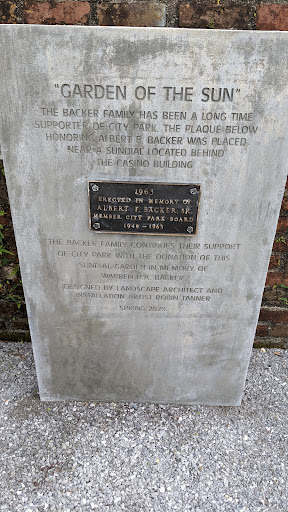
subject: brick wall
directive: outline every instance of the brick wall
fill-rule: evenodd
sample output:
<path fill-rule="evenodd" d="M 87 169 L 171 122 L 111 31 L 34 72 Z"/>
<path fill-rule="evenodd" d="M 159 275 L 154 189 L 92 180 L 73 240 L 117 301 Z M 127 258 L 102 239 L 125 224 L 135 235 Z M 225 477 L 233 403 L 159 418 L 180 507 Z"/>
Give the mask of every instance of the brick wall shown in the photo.
<path fill-rule="evenodd" d="M 0 0 L 0 23 L 58 24 L 132 26 L 152 26 L 219 29 L 280 30 L 288 30 L 288 0 L 275 2 L 251 0 L 216 0 L 212 1 L 194 0 L 189 1 L 165 0 L 161 2 L 149 1 L 133 1 L 125 2 L 93 0 L 75 1 Z M 284 196 L 271 258 L 255 340 L 254 347 L 267 347 L 288 348 L 288 183 Z M 3 168 L 0 171 L 0 340 L 29 340 L 29 332 L 19 268 Z"/>

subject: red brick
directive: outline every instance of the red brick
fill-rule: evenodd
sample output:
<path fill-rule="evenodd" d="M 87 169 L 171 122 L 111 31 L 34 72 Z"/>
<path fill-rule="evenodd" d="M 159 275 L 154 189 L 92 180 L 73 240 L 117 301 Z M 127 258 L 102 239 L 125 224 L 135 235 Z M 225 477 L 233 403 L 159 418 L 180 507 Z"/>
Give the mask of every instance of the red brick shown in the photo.
<path fill-rule="evenodd" d="M 12 322 L 11 328 L 13 329 L 28 330 L 29 330 L 28 318 L 15 318 Z"/>
<path fill-rule="evenodd" d="M 87 24 L 89 21 L 90 9 L 90 5 L 88 1 L 77 1 L 56 3 L 52 1 L 50 2 L 36 2 L 31 0 L 25 3 L 24 17 L 25 23 L 32 24 L 49 24 L 47 25 L 64 24 L 70 25 L 77 24 Z"/>
<path fill-rule="evenodd" d="M 288 337 L 288 325 L 286 324 L 279 324 L 271 327 L 270 334 L 271 337 Z"/>
<path fill-rule="evenodd" d="M 287 349 L 288 347 L 288 339 L 278 338 L 274 338 L 269 341 L 271 341 L 270 346 L 271 348 L 282 349 Z"/>
<path fill-rule="evenodd" d="M 277 228 L 277 234 L 280 233 L 286 232 L 288 229 L 288 217 L 279 217 Z"/>
<path fill-rule="evenodd" d="M 270 269 L 274 269 L 279 268 L 281 262 L 280 258 L 274 255 L 272 255 L 270 259 L 269 268 Z"/>
<path fill-rule="evenodd" d="M 283 349 L 287 349 L 288 347 L 288 341 L 286 337 L 286 339 L 280 338 L 268 338 L 255 337 L 253 348 L 259 349 L 263 347 L 270 348 Z"/>
<path fill-rule="evenodd" d="M 283 211 L 286 212 L 288 211 L 288 193 L 286 192 L 285 192 L 282 203 L 281 209 L 282 213 Z"/>
<path fill-rule="evenodd" d="M 244 5 L 225 6 L 212 4 L 204 5 L 197 4 L 181 3 L 179 9 L 179 27 L 193 28 L 230 29 L 232 28 L 237 29 L 248 29 L 249 17 L 249 7 Z"/>
<path fill-rule="evenodd" d="M 5 316 L 6 315 L 10 315 L 16 312 L 17 310 L 17 305 L 13 302 L 9 302 L 6 300 L 0 300 L 0 309 L 1 315 Z"/>
<path fill-rule="evenodd" d="M 6 184 L 4 176 L 3 177 L 1 170 L 0 173 L 0 197 L 1 207 L 3 207 L 5 203 L 5 205 L 8 205 L 9 203 L 8 196 Z"/>
<path fill-rule="evenodd" d="M 268 321 L 276 323 L 288 323 L 288 309 L 261 309 L 259 319 L 261 321 Z"/>
<path fill-rule="evenodd" d="M 0 217 L 0 224 L 2 224 L 4 226 L 8 226 L 10 225 L 11 227 L 11 219 L 9 215 L 7 214 L 5 215 Z M 2 208 L 2 205 L 1 206 Z"/>
<path fill-rule="evenodd" d="M 288 343 L 287 339 L 279 338 L 275 338 L 271 339 L 256 337 L 254 341 L 253 349 L 254 348 L 259 349 L 263 347 L 270 348 L 274 348 L 278 350 L 281 349 L 287 349 L 288 347 Z"/>
<path fill-rule="evenodd" d="M 125 26 L 148 27 L 165 26 L 166 20 L 166 8 L 165 4 L 155 3 L 146 3 L 142 2 L 133 4 L 129 3 L 100 3 L 97 8 L 99 26 Z"/>
<path fill-rule="evenodd" d="M 283 31 L 288 30 L 288 6 L 279 4 L 261 4 L 257 6 L 256 27 L 257 30 L 274 30 Z"/>
<path fill-rule="evenodd" d="M 23 331 L 0 331 L 0 340 L 3 341 L 20 341 L 24 340 L 25 341 L 30 341 L 30 335 L 29 331 L 25 331 L 21 330 Z"/>
<path fill-rule="evenodd" d="M 264 303 L 267 302 L 271 303 L 276 306 L 278 307 L 282 307 L 283 305 L 283 300 L 280 300 L 287 298 L 287 289 L 285 288 L 280 287 L 276 287 L 274 288 L 266 288 L 264 289 L 263 298 Z"/>
<path fill-rule="evenodd" d="M 256 337 L 254 341 L 253 348 L 259 349 L 263 347 L 269 348 L 271 347 L 271 343 L 270 340 L 265 339 L 265 340 Z"/>
<path fill-rule="evenodd" d="M 288 273 L 280 272 L 268 272 L 266 282 L 266 286 L 283 285 L 288 286 Z M 287 290 L 287 296 L 288 294 L 288 288 Z"/>
<path fill-rule="evenodd" d="M 267 337 L 268 335 L 268 326 L 266 325 L 258 325 L 256 331 L 256 336 L 263 337 Z"/>
<path fill-rule="evenodd" d="M 276 240 L 273 245 L 273 252 L 275 252 L 288 253 L 288 238 L 287 240 L 284 236 L 283 239 L 284 240 L 279 240 L 279 238 L 280 237 L 276 236 Z"/>

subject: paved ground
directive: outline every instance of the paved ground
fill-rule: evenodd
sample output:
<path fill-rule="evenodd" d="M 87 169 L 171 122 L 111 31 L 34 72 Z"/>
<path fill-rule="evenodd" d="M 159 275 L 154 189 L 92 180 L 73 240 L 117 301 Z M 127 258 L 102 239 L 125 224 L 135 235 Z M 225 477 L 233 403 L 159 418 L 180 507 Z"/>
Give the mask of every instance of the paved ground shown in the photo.
<path fill-rule="evenodd" d="M 0 512 L 69 511 L 157 512 L 176 511 L 287 512 L 287 373 L 288 351 L 253 351 L 244 399 L 241 407 L 173 406 L 91 403 L 43 403 L 39 402 L 31 345 L 23 343 L 0 343 L 1 394 L 0 423 L 0 487 Z"/>

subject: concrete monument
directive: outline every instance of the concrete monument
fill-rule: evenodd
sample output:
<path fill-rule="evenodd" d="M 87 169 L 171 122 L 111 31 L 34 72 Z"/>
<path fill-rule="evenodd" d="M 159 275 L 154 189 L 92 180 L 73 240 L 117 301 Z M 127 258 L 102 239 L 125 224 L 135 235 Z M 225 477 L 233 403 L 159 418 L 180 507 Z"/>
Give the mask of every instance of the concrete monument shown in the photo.
<path fill-rule="evenodd" d="M 41 400 L 63 400 L 67 399 L 225 405 L 238 405 L 241 401 L 287 170 L 288 138 L 288 61 L 288 34 L 279 32 L 155 29 L 8 25 L 0 26 L 1 56 L 0 100 L 1 104 L 0 136 L 33 344 Z"/>

